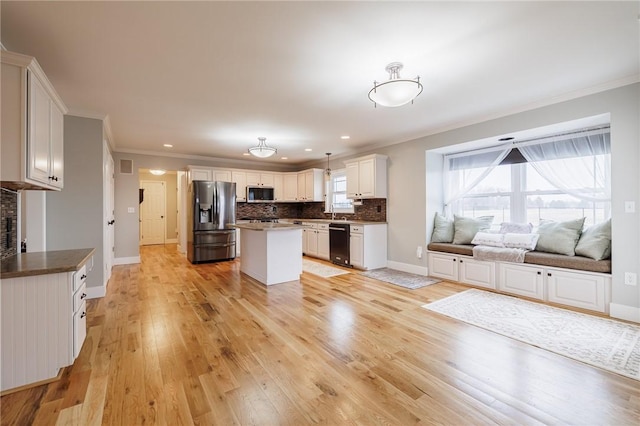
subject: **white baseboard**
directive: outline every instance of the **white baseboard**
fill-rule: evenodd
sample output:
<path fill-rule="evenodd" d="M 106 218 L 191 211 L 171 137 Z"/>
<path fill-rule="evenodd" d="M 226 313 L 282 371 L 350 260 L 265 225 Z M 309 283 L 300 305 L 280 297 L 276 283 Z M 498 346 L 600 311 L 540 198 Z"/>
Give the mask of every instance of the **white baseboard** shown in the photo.
<path fill-rule="evenodd" d="M 118 265 L 135 264 L 140 263 L 140 256 L 134 256 L 130 257 L 114 258 L 114 265 Z"/>
<path fill-rule="evenodd" d="M 165 239 L 165 244 L 176 244 L 178 242 L 177 238 L 173 238 L 175 239 Z"/>
<path fill-rule="evenodd" d="M 387 266 L 388 268 L 405 272 L 426 276 L 428 275 L 428 269 L 422 266 L 409 264 L 398 262 L 387 260 Z"/>
<path fill-rule="evenodd" d="M 86 287 L 87 299 L 91 299 L 104 297 L 106 294 L 106 286 L 98 286 L 96 287 Z"/>
<path fill-rule="evenodd" d="M 611 317 L 625 320 L 640 323 L 640 308 L 631 306 L 613 303 L 610 303 L 610 315 Z"/>

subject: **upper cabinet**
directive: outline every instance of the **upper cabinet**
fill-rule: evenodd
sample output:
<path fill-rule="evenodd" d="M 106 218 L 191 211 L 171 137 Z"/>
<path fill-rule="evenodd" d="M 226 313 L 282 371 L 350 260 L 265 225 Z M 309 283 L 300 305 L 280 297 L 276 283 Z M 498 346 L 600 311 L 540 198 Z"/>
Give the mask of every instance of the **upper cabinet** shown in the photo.
<path fill-rule="evenodd" d="M 1 121 L 2 125 L 1 144 L 1 165 L 0 178 L 3 187 L 18 189 L 48 189 L 59 190 L 63 188 L 64 165 L 64 115 L 67 111 L 66 107 L 35 59 L 31 57 L 7 51 L 0 52 L 2 65 L 1 74 Z"/>
<path fill-rule="evenodd" d="M 298 185 L 298 201 L 309 202 L 313 202 L 324 201 L 323 180 L 323 169 L 310 169 L 297 173 Z"/>
<path fill-rule="evenodd" d="M 347 186 L 347 198 L 355 199 L 368 198 L 387 198 L 387 156 L 376 154 L 370 155 L 345 161 Z"/>
<path fill-rule="evenodd" d="M 261 186 L 274 187 L 274 173 L 256 172 L 247 172 L 246 175 L 247 176 L 246 183 L 247 186 Z"/>

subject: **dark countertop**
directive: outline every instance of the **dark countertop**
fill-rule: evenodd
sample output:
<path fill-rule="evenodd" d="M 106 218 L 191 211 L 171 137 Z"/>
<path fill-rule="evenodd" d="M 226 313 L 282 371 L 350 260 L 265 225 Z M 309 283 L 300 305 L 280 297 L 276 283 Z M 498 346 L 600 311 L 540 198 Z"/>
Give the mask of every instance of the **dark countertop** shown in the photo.
<path fill-rule="evenodd" d="M 2 260 L 0 268 L 0 279 L 6 279 L 20 277 L 59 273 L 77 271 L 87 262 L 94 253 L 96 249 L 90 248 L 80 249 L 26 253 L 19 254 Z"/>

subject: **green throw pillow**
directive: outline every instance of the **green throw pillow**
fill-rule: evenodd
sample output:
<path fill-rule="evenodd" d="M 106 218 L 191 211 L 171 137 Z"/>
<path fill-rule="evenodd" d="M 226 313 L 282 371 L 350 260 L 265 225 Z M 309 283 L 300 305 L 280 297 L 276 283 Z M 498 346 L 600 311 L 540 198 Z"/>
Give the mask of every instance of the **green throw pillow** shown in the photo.
<path fill-rule="evenodd" d="M 493 216 L 484 216 L 477 218 L 470 218 L 454 215 L 454 231 L 453 244 L 470 244 L 477 232 L 489 229 L 493 221 Z"/>
<path fill-rule="evenodd" d="M 592 226 L 584 230 L 576 246 L 575 251 L 576 255 L 578 255 L 591 258 L 595 260 L 600 260 L 609 258 L 611 253 L 611 221 L 610 219 L 606 221 Z"/>
<path fill-rule="evenodd" d="M 539 238 L 535 250 L 537 251 L 561 254 L 574 257 L 576 245 L 580 237 L 585 218 L 583 218 L 562 222 L 542 220 L 538 228 Z"/>
<path fill-rule="evenodd" d="M 454 225 L 453 221 L 447 218 L 439 213 L 436 213 L 434 223 L 434 227 L 431 239 L 431 242 L 438 243 L 450 243 L 453 241 L 454 231 Z"/>

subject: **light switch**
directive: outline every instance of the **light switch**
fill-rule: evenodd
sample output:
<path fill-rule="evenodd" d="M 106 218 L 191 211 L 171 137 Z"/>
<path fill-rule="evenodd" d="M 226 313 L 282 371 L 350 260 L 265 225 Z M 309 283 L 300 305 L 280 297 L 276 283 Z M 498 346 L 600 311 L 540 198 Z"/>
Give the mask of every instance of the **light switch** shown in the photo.
<path fill-rule="evenodd" d="M 635 202 L 633 201 L 625 201 L 625 213 L 635 213 Z"/>

